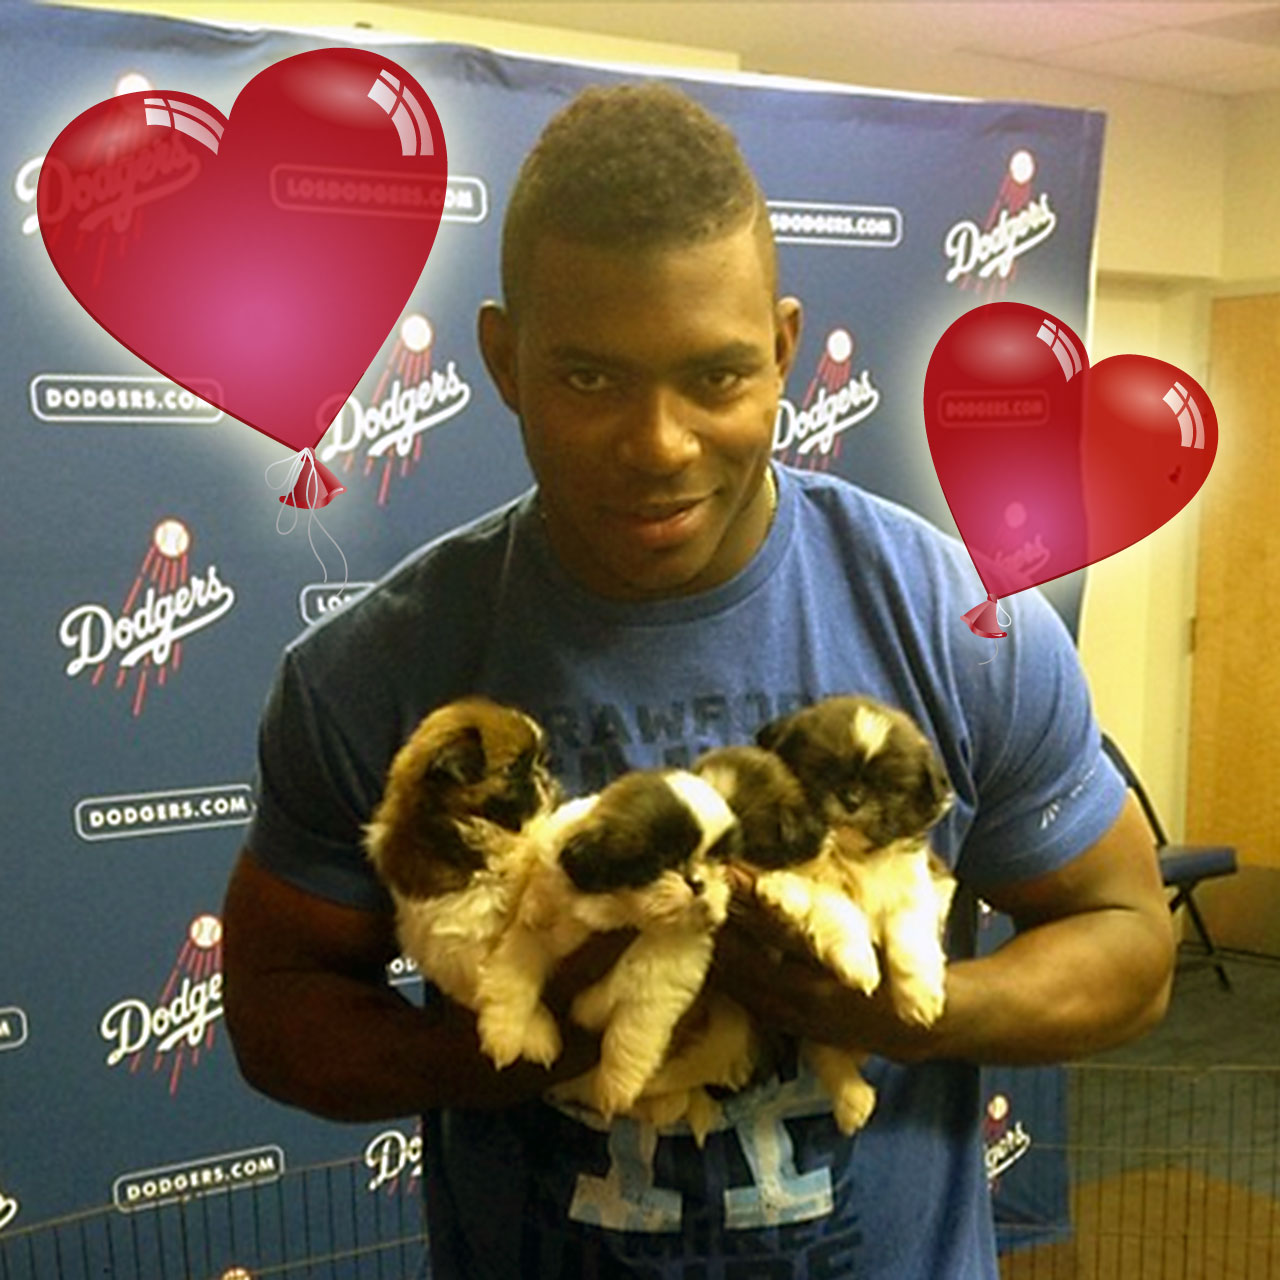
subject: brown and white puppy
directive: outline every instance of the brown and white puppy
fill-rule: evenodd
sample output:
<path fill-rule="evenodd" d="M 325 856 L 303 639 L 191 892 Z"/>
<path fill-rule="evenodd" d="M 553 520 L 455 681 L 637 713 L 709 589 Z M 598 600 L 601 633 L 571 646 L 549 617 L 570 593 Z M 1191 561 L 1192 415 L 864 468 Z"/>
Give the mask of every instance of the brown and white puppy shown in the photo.
<path fill-rule="evenodd" d="M 682 1037 L 650 1079 L 629 1113 L 660 1128 L 686 1123 L 698 1144 L 703 1145 L 707 1133 L 719 1123 L 722 1108 L 708 1090 L 709 1086 L 739 1091 L 766 1070 L 768 1051 L 763 1035 L 745 1010 L 720 992 L 703 991 L 696 1002 L 696 1010 L 682 1025 Z M 734 860 L 759 869 L 779 868 L 810 860 L 818 851 L 827 832 L 796 779 L 777 756 L 757 746 L 732 746 L 713 749 L 695 760 L 691 771 L 719 791 L 738 820 L 741 834 Z"/>
<path fill-rule="evenodd" d="M 364 833 L 367 853 L 395 902 L 397 937 L 405 952 L 444 994 L 475 1009 L 479 966 L 509 921 L 526 877 L 530 849 L 521 832 L 530 821 L 553 810 L 560 793 L 548 767 L 543 731 L 530 716 L 476 696 L 448 703 L 425 717 L 391 762 L 383 795 Z"/>
<path fill-rule="evenodd" d="M 833 697 L 765 726 L 756 737 L 760 745 L 775 753 L 789 768 L 804 791 L 810 808 L 830 830 L 817 856 L 807 863 L 765 874 L 757 880 L 756 893 L 803 933 L 815 955 L 848 984 L 871 993 L 881 982 L 879 951 L 892 979 L 891 994 L 899 1017 L 929 1026 L 941 1015 L 945 1001 L 945 954 L 941 940 L 956 884 L 930 849 L 926 835 L 952 804 L 953 794 L 944 769 L 927 737 L 907 714 L 864 696 Z M 866 1058 L 816 1044 L 808 1047 L 809 1060 L 836 1100 L 836 1120 L 847 1133 L 866 1123 L 875 1095 L 856 1070 Z"/>
<path fill-rule="evenodd" d="M 776 753 L 761 746 L 739 745 L 716 748 L 705 753 L 693 762 L 692 771 L 712 784 L 724 797 L 738 819 L 742 832 L 741 860 L 760 870 L 775 870 L 807 862 L 818 854 L 829 828 L 820 811 L 787 763 Z"/>
<path fill-rule="evenodd" d="M 544 985 L 559 961 L 577 949 L 593 933 L 628 927 L 640 931 L 607 975 L 576 998 L 571 1014 L 580 1025 L 603 1033 L 601 1059 L 584 1091 L 596 1109 L 607 1118 L 630 1108 L 665 1057 L 674 1027 L 701 990 L 712 956 L 715 932 L 726 916 L 730 894 L 724 860 L 736 851 L 740 832 L 732 811 L 715 789 L 687 771 L 659 770 L 627 773 L 598 794 L 569 802 L 531 824 L 526 834 L 533 851 L 531 869 L 513 921 L 483 965 L 478 993 L 479 1031 L 483 1048 L 500 1068 L 521 1057 L 548 1065 L 560 1054 L 561 1039 L 554 1017 L 540 999 Z"/>

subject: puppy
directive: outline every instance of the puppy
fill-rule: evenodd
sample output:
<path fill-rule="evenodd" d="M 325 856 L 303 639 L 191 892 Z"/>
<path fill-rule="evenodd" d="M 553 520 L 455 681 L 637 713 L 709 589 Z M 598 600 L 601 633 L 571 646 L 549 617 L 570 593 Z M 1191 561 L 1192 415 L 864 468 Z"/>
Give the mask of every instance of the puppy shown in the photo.
<path fill-rule="evenodd" d="M 720 1119 L 721 1107 L 708 1091 L 708 1086 L 740 1090 L 765 1070 L 768 1053 L 762 1033 L 743 1008 L 721 993 L 712 991 L 699 996 L 696 1015 L 687 1020 L 686 1033 L 647 1083 L 630 1113 L 661 1128 L 684 1120 L 700 1147 Z M 796 779 L 777 756 L 756 746 L 733 746 L 710 750 L 693 763 L 692 771 L 719 791 L 736 817 L 741 833 L 735 860 L 759 869 L 784 867 L 807 861 L 816 855 L 827 832 Z"/>
<path fill-rule="evenodd" d="M 764 726 L 756 741 L 782 759 L 802 788 L 809 808 L 829 829 L 815 859 L 759 877 L 756 894 L 799 929 L 816 956 L 848 984 L 871 993 L 881 981 L 878 947 L 891 976 L 894 1007 L 903 1020 L 928 1026 L 938 1019 L 944 1007 L 946 959 L 941 940 L 956 883 L 928 848 L 927 833 L 953 803 L 948 778 L 928 739 L 910 717 L 869 697 L 834 697 Z M 866 1057 L 812 1044 L 806 1055 L 836 1101 L 836 1119 L 846 1133 L 863 1126 L 874 1104 L 874 1093 L 857 1070 Z"/>
<path fill-rule="evenodd" d="M 630 1108 L 665 1057 L 674 1027 L 699 994 L 711 960 L 715 931 L 726 917 L 730 892 L 724 860 L 736 852 L 741 834 L 731 809 L 712 786 L 687 771 L 662 770 L 627 773 L 596 795 L 570 802 L 533 822 L 527 832 L 533 863 L 513 920 L 482 966 L 478 993 L 480 1038 L 485 1051 L 500 1068 L 521 1057 L 548 1065 L 560 1054 L 561 1038 L 553 1015 L 541 1001 L 542 988 L 558 962 L 596 932 L 635 927 L 639 932 L 607 975 L 578 996 L 570 1013 L 581 1026 L 603 1032 L 601 1061 L 584 1087 L 593 1107 L 607 1118 Z"/>
<path fill-rule="evenodd" d="M 548 767 L 543 730 L 525 714 L 482 698 L 468 698 L 445 705 L 426 716 L 393 759 L 383 795 L 365 830 L 365 849 L 395 903 L 397 937 L 404 951 L 445 995 L 475 1009 L 480 964 L 511 917 L 528 869 L 529 847 L 521 832 L 529 822 L 552 811 L 560 794 Z"/>

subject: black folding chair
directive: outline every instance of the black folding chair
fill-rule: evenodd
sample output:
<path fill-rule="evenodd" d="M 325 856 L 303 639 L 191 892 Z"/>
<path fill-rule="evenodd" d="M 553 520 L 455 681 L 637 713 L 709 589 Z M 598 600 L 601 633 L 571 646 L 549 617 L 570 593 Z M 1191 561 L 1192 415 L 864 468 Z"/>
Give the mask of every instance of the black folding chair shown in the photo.
<path fill-rule="evenodd" d="M 1102 742 L 1104 749 L 1135 794 L 1155 837 L 1164 885 L 1175 892 L 1169 903 L 1172 913 L 1185 906 L 1202 943 L 1208 954 L 1224 989 L 1231 991 L 1231 982 L 1194 897 L 1194 891 L 1203 880 L 1235 873 L 1237 869 L 1237 852 L 1235 846 L 1210 844 L 1170 844 L 1157 814 L 1139 778 L 1115 742 L 1103 733 Z"/>

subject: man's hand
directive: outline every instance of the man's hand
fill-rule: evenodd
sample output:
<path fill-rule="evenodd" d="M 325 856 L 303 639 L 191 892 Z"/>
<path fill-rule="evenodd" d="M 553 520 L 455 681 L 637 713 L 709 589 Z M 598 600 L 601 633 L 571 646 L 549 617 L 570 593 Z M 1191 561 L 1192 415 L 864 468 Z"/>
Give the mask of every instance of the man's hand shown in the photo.
<path fill-rule="evenodd" d="M 815 959 L 806 941 L 791 926 L 755 896 L 753 875 L 748 869 L 733 868 L 734 892 L 729 919 L 718 935 L 712 979 L 716 986 L 742 1005 L 766 1028 L 801 1038 L 882 1055 L 903 1062 L 929 1056 L 930 1030 L 903 1021 L 893 1007 L 887 973 L 871 996 L 846 986 Z"/>

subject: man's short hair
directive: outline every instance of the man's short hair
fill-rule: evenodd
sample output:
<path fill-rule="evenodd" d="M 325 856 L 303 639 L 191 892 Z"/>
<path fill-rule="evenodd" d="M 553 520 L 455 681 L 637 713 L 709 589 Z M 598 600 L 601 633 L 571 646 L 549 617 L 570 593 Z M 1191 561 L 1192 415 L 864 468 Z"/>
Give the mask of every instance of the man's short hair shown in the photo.
<path fill-rule="evenodd" d="M 522 166 L 510 196 L 503 224 L 501 273 L 506 308 L 514 315 L 520 304 L 530 261 L 538 241 L 547 236 L 594 247 L 644 250 L 693 245 L 755 223 L 772 290 L 776 280 L 775 252 L 765 199 L 729 128 L 686 94 L 656 81 L 643 84 L 587 88 L 551 119 Z"/>

